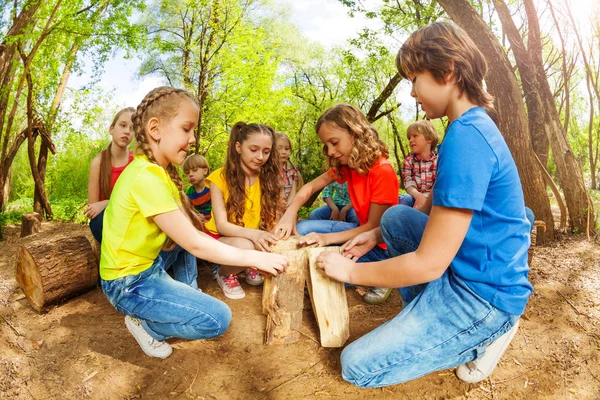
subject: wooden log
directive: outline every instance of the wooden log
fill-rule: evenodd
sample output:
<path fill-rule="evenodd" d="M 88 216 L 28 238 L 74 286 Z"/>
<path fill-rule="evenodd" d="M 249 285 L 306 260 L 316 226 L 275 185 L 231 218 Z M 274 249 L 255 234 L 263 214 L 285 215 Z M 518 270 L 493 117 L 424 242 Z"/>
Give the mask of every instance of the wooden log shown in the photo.
<path fill-rule="evenodd" d="M 324 248 L 315 248 L 307 249 L 309 264 L 309 271 L 306 278 L 312 305 L 319 329 L 320 335 L 321 346 L 326 347 L 340 347 L 344 345 L 349 336 L 349 315 L 345 287 L 343 283 L 332 280 L 316 265 L 316 260 L 320 253 L 324 251 L 334 251 L 339 252 L 342 247 L 334 246 Z"/>
<path fill-rule="evenodd" d="M 60 236 L 49 239 L 47 237 L 34 240 L 19 247 L 17 255 L 16 280 L 32 307 L 39 312 L 43 312 L 48 306 L 70 298 L 96 287 L 99 279 L 98 263 L 89 241 L 84 235 L 74 237 Z"/>
<path fill-rule="evenodd" d="M 272 250 L 276 253 L 285 255 L 289 259 L 289 264 L 285 272 L 275 277 L 270 275 L 265 278 L 263 292 L 263 311 L 267 316 L 264 344 L 288 344 L 297 342 L 300 338 L 299 332 L 302 322 L 302 316 L 304 300 L 304 291 L 307 260 L 307 255 L 304 249 L 296 250 L 296 238 L 286 241 L 280 241 Z"/>
<path fill-rule="evenodd" d="M 25 237 L 36 233 L 41 230 L 41 223 L 42 219 L 40 214 L 36 212 L 29 212 L 22 215 L 21 233 L 21 237 Z"/>

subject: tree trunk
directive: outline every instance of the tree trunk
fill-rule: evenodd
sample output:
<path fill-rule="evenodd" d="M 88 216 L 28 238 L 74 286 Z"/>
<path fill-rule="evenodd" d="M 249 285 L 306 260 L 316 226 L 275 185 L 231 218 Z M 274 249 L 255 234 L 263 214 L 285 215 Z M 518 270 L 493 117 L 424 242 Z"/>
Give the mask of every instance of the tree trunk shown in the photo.
<path fill-rule="evenodd" d="M 95 288 L 98 283 L 98 263 L 88 239 L 84 236 L 68 237 L 61 236 L 51 238 L 45 237 L 37 239 L 19 247 L 17 255 L 16 280 L 31 305 L 36 311 L 41 312 L 48 306 Z"/>
<path fill-rule="evenodd" d="M 41 230 L 41 224 L 42 218 L 40 214 L 36 212 L 31 212 L 27 213 L 22 214 L 21 237 L 25 237 L 37 233 Z"/>
<path fill-rule="evenodd" d="M 551 239 L 554 234 L 554 222 L 542 175 L 534 159 L 531 155 L 533 151 L 528 129 L 528 123 L 518 83 L 507 56 L 489 27 L 466 0 L 439 0 L 440 4 L 451 18 L 466 31 L 487 59 L 489 70 L 486 79 L 487 90 L 495 97 L 495 106 L 499 116 L 498 126 L 505 139 L 517 166 L 523 188 L 526 205 L 532 209 L 537 219 L 544 221 L 548 228 L 548 235 Z"/>
<path fill-rule="evenodd" d="M 392 94 L 394 90 L 402 79 L 398 71 L 389 81 L 378 97 L 373 101 L 369 110 L 366 115 L 368 121 L 373 122 L 381 117 L 381 114 L 378 114 L 381 107 L 385 102 Z"/>

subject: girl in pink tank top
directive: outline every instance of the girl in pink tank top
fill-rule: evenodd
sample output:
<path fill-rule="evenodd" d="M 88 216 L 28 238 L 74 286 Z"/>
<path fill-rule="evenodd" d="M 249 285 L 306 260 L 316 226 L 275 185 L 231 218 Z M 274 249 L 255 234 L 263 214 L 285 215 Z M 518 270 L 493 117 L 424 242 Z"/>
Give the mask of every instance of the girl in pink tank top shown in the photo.
<path fill-rule="evenodd" d="M 133 129 L 131 117 L 135 110 L 134 108 L 130 107 L 121 110 L 116 114 L 111 124 L 109 129 L 112 140 L 105 150 L 95 157 L 91 163 L 88 187 L 88 205 L 84 213 L 90 220 L 90 228 L 97 241 L 101 243 L 103 213 L 108 203 L 113 188 L 118 178 L 127 165 L 133 160 L 133 153 L 127 149 L 133 138 Z"/>

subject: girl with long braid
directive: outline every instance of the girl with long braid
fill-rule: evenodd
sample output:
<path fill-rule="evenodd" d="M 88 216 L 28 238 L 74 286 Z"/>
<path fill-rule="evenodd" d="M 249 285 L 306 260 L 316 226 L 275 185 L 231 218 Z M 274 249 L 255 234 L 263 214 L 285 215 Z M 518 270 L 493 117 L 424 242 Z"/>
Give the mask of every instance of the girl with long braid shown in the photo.
<path fill-rule="evenodd" d="M 135 159 L 121 175 L 114 188 L 107 208 L 101 252 L 100 271 L 102 289 L 113 306 L 125 315 L 126 326 L 146 354 L 153 357 L 166 358 L 172 353 L 172 347 L 164 340 L 173 337 L 195 340 L 219 336 L 228 328 L 232 313 L 226 303 L 198 291 L 196 257 L 227 265 L 250 266 L 275 275 L 286 267 L 287 261 L 283 256 L 235 248 L 214 240 L 201 231 L 202 224 L 182 189 L 182 183 L 175 165 L 182 164 L 192 143 L 199 112 L 197 100 L 186 91 L 167 87 L 159 87 L 147 94 L 132 117 L 137 144 Z M 174 280 L 165 272 L 173 267 Z"/>
<path fill-rule="evenodd" d="M 244 249 L 254 249 L 269 252 L 271 244 L 277 243 L 274 235 L 268 231 L 273 229 L 283 209 L 280 160 L 279 155 L 275 148 L 276 139 L 274 130 L 268 126 L 252 123 L 237 122 L 231 130 L 225 167 L 215 170 L 206 180 L 210 185 L 212 205 L 212 217 L 205 227 L 208 234 L 227 244 Z M 213 266 L 213 275 L 227 298 L 238 299 L 245 297 L 245 293 L 238 281 L 237 274 L 244 269 L 234 265 L 225 263 Z M 263 279 L 251 265 L 246 265 L 245 277 L 246 283 L 256 286 L 263 283 Z"/>

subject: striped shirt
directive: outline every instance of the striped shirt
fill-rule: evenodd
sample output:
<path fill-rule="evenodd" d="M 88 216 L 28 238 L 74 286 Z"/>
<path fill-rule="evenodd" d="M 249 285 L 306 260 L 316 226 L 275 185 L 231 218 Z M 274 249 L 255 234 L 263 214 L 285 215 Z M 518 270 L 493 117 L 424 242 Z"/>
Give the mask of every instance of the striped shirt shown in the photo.
<path fill-rule="evenodd" d="M 212 203 L 211 202 L 210 188 L 207 185 L 200 193 L 196 192 L 194 186 L 190 186 L 186 192 L 186 194 L 197 211 L 201 214 L 208 220 L 211 218 Z"/>

